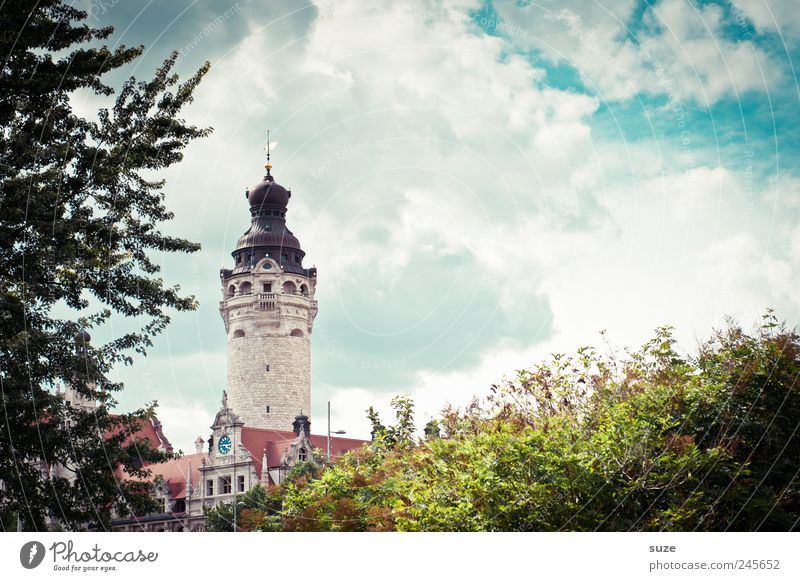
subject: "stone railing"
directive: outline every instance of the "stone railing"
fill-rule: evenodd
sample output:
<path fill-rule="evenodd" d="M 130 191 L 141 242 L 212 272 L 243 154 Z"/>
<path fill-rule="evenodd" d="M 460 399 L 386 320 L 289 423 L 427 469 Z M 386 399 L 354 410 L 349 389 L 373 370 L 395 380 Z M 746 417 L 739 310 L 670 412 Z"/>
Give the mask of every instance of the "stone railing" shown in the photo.
<path fill-rule="evenodd" d="M 277 298 L 276 293 L 258 293 L 255 298 L 254 305 L 256 310 L 263 310 L 268 311 L 275 310 L 277 305 Z"/>

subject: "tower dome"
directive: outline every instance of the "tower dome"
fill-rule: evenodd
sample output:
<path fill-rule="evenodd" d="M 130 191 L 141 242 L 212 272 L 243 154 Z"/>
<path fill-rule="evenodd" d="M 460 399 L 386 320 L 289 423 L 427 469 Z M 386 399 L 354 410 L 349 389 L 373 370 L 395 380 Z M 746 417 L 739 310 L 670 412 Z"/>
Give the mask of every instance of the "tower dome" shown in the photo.
<path fill-rule="evenodd" d="M 285 271 L 300 274 L 308 274 L 302 264 L 304 254 L 298 239 L 286 226 L 286 213 L 291 191 L 278 184 L 268 170 L 262 181 L 245 193 L 250 206 L 251 226 L 239 239 L 233 254 L 236 264 L 235 272 L 247 271 L 260 260 L 268 256 L 276 260 Z"/>
<path fill-rule="evenodd" d="M 251 209 L 251 213 L 255 213 L 262 209 L 285 211 L 292 192 L 275 182 L 273 177 L 268 172 L 260 182 L 247 191 L 246 196 L 250 204 Z"/>

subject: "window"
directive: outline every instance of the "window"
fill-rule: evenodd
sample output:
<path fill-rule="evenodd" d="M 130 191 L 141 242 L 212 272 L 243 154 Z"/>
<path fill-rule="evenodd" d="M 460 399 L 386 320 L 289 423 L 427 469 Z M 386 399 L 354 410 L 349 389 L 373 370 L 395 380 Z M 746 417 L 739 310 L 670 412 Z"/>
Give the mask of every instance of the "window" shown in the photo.
<path fill-rule="evenodd" d="M 266 413 L 269 414 L 270 412 L 270 405 L 267 405 L 265 409 Z"/>
<path fill-rule="evenodd" d="M 300 461 L 306 461 L 307 459 L 307 451 L 304 447 L 300 447 L 299 453 L 298 457 Z"/>
<path fill-rule="evenodd" d="M 240 292 L 240 295 L 246 295 L 251 294 L 252 290 L 252 286 L 250 282 L 246 281 L 242 283 L 241 284 L 239 288 Z"/>
<path fill-rule="evenodd" d="M 176 500 L 175 507 L 175 511 L 173 512 L 181 513 L 185 513 L 186 511 L 186 507 L 185 500 L 183 499 L 178 499 L 180 500 Z"/>
<path fill-rule="evenodd" d="M 227 295 L 229 298 L 234 296 L 235 294 L 235 287 L 234 285 L 230 285 L 228 289 L 228 295 Z"/>
<path fill-rule="evenodd" d="M 213 480 L 212 479 L 208 479 L 206 483 L 206 495 L 209 496 L 213 496 L 214 492 Z"/>
<path fill-rule="evenodd" d="M 263 283 L 263 292 L 266 293 L 271 293 L 272 291 L 272 283 L 270 282 L 266 283 Z"/>
<path fill-rule="evenodd" d="M 245 337 L 245 333 L 243 330 L 239 329 L 238 329 L 234 331 L 233 337 L 236 338 L 240 338 Z"/>
<path fill-rule="evenodd" d="M 239 475 L 238 477 L 237 475 L 237 491 L 240 492 L 244 492 L 245 490 L 245 478 L 243 475 Z"/>
<path fill-rule="evenodd" d="M 265 367 L 265 371 L 268 372 L 270 371 L 270 367 L 269 364 L 266 364 Z"/>
<path fill-rule="evenodd" d="M 291 331 L 290 335 L 293 337 L 303 337 L 303 333 L 302 330 L 298 329 L 295 329 Z"/>
<path fill-rule="evenodd" d="M 220 477 L 220 484 L 221 494 L 231 494 L 231 476 Z"/>
<path fill-rule="evenodd" d="M 286 253 L 282 253 L 281 256 L 281 262 L 288 262 L 288 256 Z"/>
<path fill-rule="evenodd" d="M 294 262 L 299 264 L 300 262 L 300 256 L 296 254 L 294 256 Z"/>
<path fill-rule="evenodd" d="M 296 290 L 296 285 L 291 281 L 285 281 L 283 285 L 283 292 L 286 294 L 295 294 Z"/>

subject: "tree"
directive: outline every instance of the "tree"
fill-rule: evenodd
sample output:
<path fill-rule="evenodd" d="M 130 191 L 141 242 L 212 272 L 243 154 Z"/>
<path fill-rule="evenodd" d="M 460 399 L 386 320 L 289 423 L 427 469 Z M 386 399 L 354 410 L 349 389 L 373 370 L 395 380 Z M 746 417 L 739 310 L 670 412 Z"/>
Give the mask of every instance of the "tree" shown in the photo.
<path fill-rule="evenodd" d="M 798 426 L 800 422 L 800 335 L 779 324 L 770 312 L 762 326 L 750 334 L 731 321 L 725 329 L 715 332 L 694 357 L 678 354 L 670 327 L 662 327 L 641 349 L 616 357 L 584 348 L 574 356 L 559 354 L 493 387 L 484 405 L 475 400 L 463 410 L 445 409 L 440 436 L 414 443 L 387 437 L 409 431 L 399 426 L 383 427 L 372 446 L 344 456 L 315 479 L 283 488 L 283 526 L 289 530 L 536 531 L 651 531 L 794 530 L 800 521 L 800 500 Z M 410 400 L 396 406 L 399 418 L 412 418 Z M 380 423 L 375 412 L 369 412 L 373 424 Z"/>
<path fill-rule="evenodd" d="M 233 502 L 223 502 L 205 510 L 206 524 L 206 530 L 214 532 L 230 532 L 234 530 L 234 502 L 238 505 L 235 514 L 237 530 L 248 532 L 268 532 L 280 530 L 280 519 L 279 515 L 281 504 L 280 498 L 275 488 L 268 489 L 258 483 L 245 493 L 237 494 Z"/>
<path fill-rule="evenodd" d="M 114 397 L 124 386 L 106 379 L 114 364 L 130 364 L 132 352 L 144 354 L 156 336 L 170 321 L 167 309 L 190 310 L 196 307 L 194 297 L 181 296 L 178 286 L 166 286 L 151 252 L 195 252 L 198 244 L 160 233 L 160 225 L 174 216 L 165 209 L 161 171 L 181 160 L 185 145 L 211 131 L 185 123 L 179 115 L 208 68 L 208 63 L 182 85 L 173 71 L 177 56 L 174 52 L 147 82 L 125 81 L 110 109 L 100 109 L 97 122 L 74 113 L 69 99 L 78 89 L 109 97 L 115 91 L 101 80 L 105 74 L 128 63 L 143 53 L 143 47 L 109 49 L 98 44 L 112 33 L 112 28 L 92 28 L 84 23 L 87 14 L 59 0 L 45 0 L 35 3 L 13 0 L 0 3 L 0 190 L 0 384 L 3 412 L 0 416 L 0 513 L 18 515 L 26 530 L 41 530 L 50 516 L 73 530 L 90 521 L 107 528 L 112 508 L 121 513 L 148 509 L 146 463 L 164 459 L 164 455 L 131 439 L 143 421 L 154 414 L 154 405 L 125 414 L 113 415 Z M 75 338 L 82 330 L 102 326 L 114 312 L 142 325 L 96 348 L 76 349 Z M 68 382 L 77 393 L 100 404 L 95 413 L 68 407 L 52 390 L 59 381 Z M 77 474 L 75 479 L 49 478 L 42 466 L 58 461 Z"/>

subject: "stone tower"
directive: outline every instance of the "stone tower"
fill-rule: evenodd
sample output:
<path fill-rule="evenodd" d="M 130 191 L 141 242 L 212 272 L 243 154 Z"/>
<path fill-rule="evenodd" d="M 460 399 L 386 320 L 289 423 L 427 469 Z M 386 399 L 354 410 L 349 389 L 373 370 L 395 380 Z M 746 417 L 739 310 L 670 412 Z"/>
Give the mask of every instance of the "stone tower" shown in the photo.
<path fill-rule="evenodd" d="M 317 303 L 314 299 L 316 280 L 316 268 L 303 268 L 304 253 L 298 240 L 287 227 L 285 217 L 291 192 L 278 184 L 270 174 L 271 165 L 267 163 L 267 172 L 262 181 L 246 192 L 251 216 L 251 226 L 239 240 L 233 253 L 234 268 L 220 270 L 223 296 L 220 308 L 228 339 L 228 366 L 227 375 L 229 404 L 246 426 L 289 431 L 297 414 L 309 413 L 311 404 L 310 383 L 310 336 L 317 311 Z"/>

